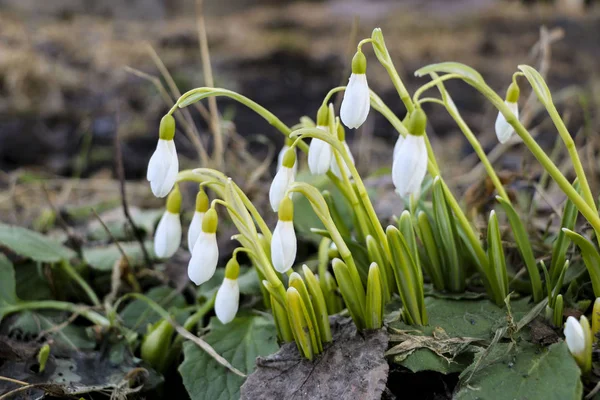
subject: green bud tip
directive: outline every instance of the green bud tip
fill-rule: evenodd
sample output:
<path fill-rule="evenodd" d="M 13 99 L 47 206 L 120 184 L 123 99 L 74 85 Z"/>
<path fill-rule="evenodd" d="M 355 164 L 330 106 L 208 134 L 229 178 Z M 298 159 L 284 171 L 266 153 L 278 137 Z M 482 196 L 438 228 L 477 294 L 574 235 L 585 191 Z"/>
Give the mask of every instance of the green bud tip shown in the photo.
<path fill-rule="evenodd" d="M 292 272 L 290 275 L 288 281 L 290 286 L 291 284 L 292 286 L 292 282 L 299 280 L 302 281 L 302 277 L 296 272 Z"/>
<path fill-rule="evenodd" d="M 37 358 L 39 366 L 39 373 L 43 373 L 45 369 L 50 353 L 50 345 L 46 342 L 41 348 L 38 353 Z"/>
<path fill-rule="evenodd" d="M 328 126 L 328 117 L 329 112 L 327 104 L 322 104 L 317 113 L 317 126 Z"/>
<path fill-rule="evenodd" d="M 280 205 L 278 212 L 278 216 L 280 221 L 293 221 L 293 201 L 287 196 L 285 196 L 281 202 Z"/>
<path fill-rule="evenodd" d="M 207 195 L 203 189 L 201 185 L 200 187 L 196 197 L 195 209 L 197 212 L 201 212 L 204 213 L 208 210 L 209 206 L 209 199 Z"/>
<path fill-rule="evenodd" d="M 282 166 L 288 168 L 292 168 L 296 161 L 296 153 L 294 148 L 289 148 L 284 154 L 284 156 L 282 162 Z"/>
<path fill-rule="evenodd" d="M 217 229 L 218 223 L 218 216 L 215 209 L 214 208 L 210 208 L 205 214 L 202 221 L 202 231 L 206 233 L 215 233 Z"/>
<path fill-rule="evenodd" d="M 236 258 L 235 257 L 230 259 L 226 265 L 225 272 L 225 278 L 233 280 L 237 279 L 239 275 L 239 272 L 240 268 Z"/>
<path fill-rule="evenodd" d="M 425 134 L 425 130 L 427 122 L 427 116 L 421 108 L 417 108 L 409 115 L 408 127 L 409 133 L 415 136 L 421 136 Z"/>
<path fill-rule="evenodd" d="M 338 117 L 336 120 L 337 136 L 339 140 L 343 142 L 345 139 L 345 130 L 343 126 Z"/>
<path fill-rule="evenodd" d="M 515 103 L 518 101 L 520 94 L 520 90 L 518 85 L 514 82 L 513 82 L 509 85 L 506 96 L 506 101 L 510 103 Z"/>
<path fill-rule="evenodd" d="M 175 185 L 173 189 L 170 193 L 167 198 L 166 207 L 167 211 L 174 214 L 178 214 L 180 213 L 182 198 L 180 190 L 178 185 Z"/>
<path fill-rule="evenodd" d="M 173 140 L 175 133 L 175 128 L 176 124 L 173 115 L 167 114 L 161 119 L 159 131 L 159 138 L 165 140 Z"/>
<path fill-rule="evenodd" d="M 363 51 L 358 50 L 354 56 L 352 60 L 352 73 L 355 74 L 366 74 L 367 62 L 365 55 L 361 52 Z"/>

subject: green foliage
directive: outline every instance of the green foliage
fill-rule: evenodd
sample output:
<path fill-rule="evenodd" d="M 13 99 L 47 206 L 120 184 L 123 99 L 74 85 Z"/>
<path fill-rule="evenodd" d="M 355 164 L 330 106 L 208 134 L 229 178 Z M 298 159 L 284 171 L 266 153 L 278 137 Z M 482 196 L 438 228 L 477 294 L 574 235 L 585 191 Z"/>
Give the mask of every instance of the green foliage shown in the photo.
<path fill-rule="evenodd" d="M 235 367 L 247 374 L 254 370 L 256 357 L 263 356 L 273 353 L 278 349 L 276 329 L 272 321 L 262 316 L 241 316 L 224 326 L 215 319 L 210 320 L 210 333 L 203 338 L 209 344 Z M 245 380 L 219 364 L 192 342 L 185 342 L 184 347 L 184 360 L 179 369 L 185 386 L 192 400 L 225 400 L 236 399 L 240 397 L 240 386 Z"/>
<path fill-rule="evenodd" d="M 130 303 L 121 311 L 120 316 L 125 326 L 135 330 L 139 333 L 144 333 L 148 324 L 154 324 L 161 318 L 158 314 L 152 310 L 150 306 L 145 302 L 137 299 Z M 184 297 L 174 289 L 164 286 L 161 286 L 150 289 L 145 295 L 155 301 L 165 309 L 170 310 L 170 309 L 183 308 L 186 304 Z"/>
<path fill-rule="evenodd" d="M 36 232 L 20 227 L 3 224 L 0 224 L 0 245 L 5 246 L 17 254 L 35 261 L 46 262 L 57 262 L 65 259 L 67 260 L 75 256 L 75 252 L 59 243 L 58 242 Z"/>
<path fill-rule="evenodd" d="M 0 306 L 15 304 L 17 302 L 16 285 L 15 273 L 13 265 L 8 258 L 4 255 L 0 253 Z M 0 314 L 0 320 L 1 318 L 1 312 Z"/>
<path fill-rule="evenodd" d="M 83 249 L 83 257 L 86 263 L 92 268 L 99 271 L 112 271 L 116 262 L 120 260 L 122 256 L 118 246 L 115 244 L 86 248 Z M 119 245 L 127 257 L 133 268 L 141 266 L 145 263 L 141 247 L 138 242 L 121 242 Z M 148 240 L 144 245 L 150 257 L 154 257 L 153 244 Z"/>

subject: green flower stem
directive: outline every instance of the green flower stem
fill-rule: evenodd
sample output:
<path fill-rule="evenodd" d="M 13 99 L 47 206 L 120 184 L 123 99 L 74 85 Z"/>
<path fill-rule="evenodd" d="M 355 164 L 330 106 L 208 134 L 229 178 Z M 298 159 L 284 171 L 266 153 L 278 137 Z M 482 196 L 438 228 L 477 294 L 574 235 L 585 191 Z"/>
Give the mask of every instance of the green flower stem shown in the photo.
<path fill-rule="evenodd" d="M 69 277 L 73 279 L 77 283 L 90 299 L 94 306 L 98 306 L 101 304 L 97 296 L 94 291 L 89 285 L 82 277 L 66 259 L 60 262 L 61 268 L 66 272 Z"/>
<path fill-rule="evenodd" d="M 110 322 L 107 318 L 85 306 L 80 306 L 72 303 L 59 301 L 47 300 L 43 300 L 41 301 L 32 301 L 22 302 L 15 305 L 6 306 L 0 309 L 3 316 L 27 310 L 54 310 L 70 312 L 76 314 L 78 314 L 87 319 L 94 324 L 107 328 L 110 327 Z"/>
<path fill-rule="evenodd" d="M 184 329 L 190 332 L 205 316 L 208 313 L 213 309 L 216 297 L 216 292 L 210 299 L 205 302 L 198 308 L 196 312 L 186 319 L 183 326 Z M 183 336 L 179 335 L 175 338 L 172 348 L 177 348 L 177 345 L 183 342 Z"/>
<path fill-rule="evenodd" d="M 465 81 L 482 93 L 504 116 L 508 123 L 512 126 L 535 157 L 567 196 L 575 205 L 581 213 L 592 226 L 596 232 L 600 232 L 600 219 L 597 212 L 587 202 L 573 187 L 550 158 L 538 144 L 527 130 L 514 115 L 504 102 L 487 84 L 473 81 Z"/>
<path fill-rule="evenodd" d="M 436 77 L 430 81 L 426 83 L 416 90 L 413 96 L 413 102 L 417 103 L 422 93 L 429 89 L 442 83 L 443 81 L 458 78 L 461 76 L 457 74 L 446 74 L 441 77 Z"/>
<path fill-rule="evenodd" d="M 432 73 L 433 80 L 431 82 L 437 81 L 438 90 L 439 90 L 442 97 L 442 104 L 457 124 L 469 142 L 484 166 L 488 175 L 492 181 L 499 195 L 510 204 L 511 201 L 487 156 L 476 137 L 466 123 L 455 106 L 453 101 L 442 82 L 435 73 Z M 443 75 L 445 76 L 449 76 L 454 74 Z"/>

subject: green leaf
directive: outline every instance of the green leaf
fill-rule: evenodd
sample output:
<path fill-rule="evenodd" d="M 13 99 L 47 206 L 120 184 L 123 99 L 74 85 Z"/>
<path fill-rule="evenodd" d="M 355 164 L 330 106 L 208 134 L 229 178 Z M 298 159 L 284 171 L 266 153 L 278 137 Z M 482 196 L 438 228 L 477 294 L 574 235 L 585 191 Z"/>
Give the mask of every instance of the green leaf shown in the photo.
<path fill-rule="evenodd" d="M 429 74 L 433 72 L 438 73 L 440 72 L 445 73 L 450 73 L 459 75 L 468 82 L 472 82 L 481 84 L 485 84 L 483 77 L 474 69 L 464 64 L 456 62 L 444 62 L 442 63 L 430 64 L 415 71 L 415 76 L 420 77 Z"/>
<path fill-rule="evenodd" d="M 116 244 L 111 244 L 101 246 L 83 249 L 83 257 L 86 263 L 92 268 L 99 271 L 112 271 L 115 264 L 121 257 L 121 252 Z M 119 244 L 133 267 L 143 266 L 145 261 L 141 247 L 139 242 L 120 242 Z M 147 240 L 144 244 L 150 257 L 154 257 L 153 243 Z"/>
<path fill-rule="evenodd" d="M 124 214 L 122 207 L 114 208 L 102 213 L 100 216 L 110 233 L 107 232 L 105 228 L 97 219 L 93 219 L 88 225 L 87 234 L 89 239 L 92 240 L 108 242 L 113 240 L 124 241 L 129 241 L 135 239 L 131 226 Z M 154 209 L 142 210 L 132 206 L 129 211 L 132 219 L 136 225 L 136 227 L 149 235 L 154 229 L 156 223 L 163 213 L 164 209 Z M 87 210 L 90 210 L 88 206 Z"/>
<path fill-rule="evenodd" d="M 5 246 L 17 254 L 35 261 L 46 262 L 57 262 L 65 259 L 69 259 L 75 256 L 75 252 L 59 243 L 45 236 L 33 231 L 23 228 L 4 224 L 0 224 L 0 245 Z"/>
<path fill-rule="evenodd" d="M 534 302 L 538 302 L 541 301 L 544 295 L 543 288 L 540 275 L 530 242 L 526 231 L 520 218 L 511 203 L 499 196 L 495 197 L 503 207 L 510 223 L 514 237 L 523 260 L 527 268 L 531 283 Z"/>
<path fill-rule="evenodd" d="M 48 281 L 47 277 L 44 276 L 43 270 L 40 265 L 32 262 L 18 265 L 15 269 L 17 295 L 19 299 L 26 301 L 47 300 L 53 298 L 53 293 Z"/>
<path fill-rule="evenodd" d="M 161 318 L 158 314 L 152 310 L 146 302 L 139 300 L 135 300 L 130 303 L 121 311 L 120 316 L 124 323 L 128 328 L 135 329 L 140 333 L 144 333 L 148 324 L 154 324 Z M 186 303 L 185 299 L 182 294 L 169 287 L 163 286 L 150 289 L 145 295 L 159 304 L 165 309 L 168 310 L 185 307 Z"/>
<path fill-rule="evenodd" d="M 460 372 L 470 364 L 473 358 L 472 354 L 464 353 L 459 355 L 451 362 L 449 362 L 439 356 L 432 351 L 426 348 L 421 348 L 412 353 L 401 365 L 413 372 L 428 371 L 435 371 L 444 374 L 456 373 Z"/>
<path fill-rule="evenodd" d="M 498 305 L 503 304 L 504 299 L 508 293 L 508 279 L 507 270 L 497 216 L 493 210 L 490 215 L 487 234 L 489 263 L 494 275 L 497 284 L 501 291 L 500 298 L 495 299 Z"/>
<path fill-rule="evenodd" d="M 563 227 L 563 232 L 579 247 L 586 267 L 590 276 L 595 297 L 600 297 L 600 255 L 591 241 L 577 233 Z"/>
<path fill-rule="evenodd" d="M 15 273 L 14 268 L 12 263 L 5 255 L 0 253 L 0 306 L 11 305 L 15 304 L 18 300 L 16 292 L 16 284 Z M 0 316 L 1 319 L 1 313 Z"/>
<path fill-rule="evenodd" d="M 534 90 L 539 100 L 543 105 L 547 107 L 552 104 L 552 98 L 551 93 L 544 79 L 538 71 L 531 67 L 527 65 L 519 65 L 518 69 L 522 71 L 525 76 Z"/>
<path fill-rule="evenodd" d="M 557 343 L 547 348 L 543 348 L 526 342 L 520 342 L 513 352 L 502 352 L 499 358 L 494 363 L 483 368 L 477 369 L 467 384 L 463 384 L 452 398 L 456 400 L 494 399 L 499 400 L 532 399 L 578 400 L 582 398 L 583 388 L 581 381 L 579 368 L 564 342 Z M 500 350 L 504 350 L 505 346 L 499 346 Z"/>
<path fill-rule="evenodd" d="M 567 252 L 570 242 L 562 228 L 566 228 L 570 230 L 574 229 L 578 213 L 578 210 L 572 201 L 567 197 L 564 208 L 559 233 L 553 245 L 550 269 L 551 281 L 553 287 L 557 282 L 565 263 Z M 580 191 L 580 185 L 577 180 L 572 184 L 579 194 Z"/>
<path fill-rule="evenodd" d="M 256 357 L 263 356 L 273 353 L 278 350 L 275 326 L 271 320 L 261 316 L 239 316 L 229 324 L 223 325 L 213 318 L 210 325 L 211 331 L 203 339 L 214 348 L 216 352 L 229 361 L 233 366 L 247 374 L 251 373 L 255 367 Z M 186 389 L 192 400 L 223 400 L 238 399 L 240 395 L 240 386 L 244 383 L 244 378 L 238 376 L 219 364 L 192 342 L 186 341 L 184 345 L 184 360 L 179 369 Z"/>

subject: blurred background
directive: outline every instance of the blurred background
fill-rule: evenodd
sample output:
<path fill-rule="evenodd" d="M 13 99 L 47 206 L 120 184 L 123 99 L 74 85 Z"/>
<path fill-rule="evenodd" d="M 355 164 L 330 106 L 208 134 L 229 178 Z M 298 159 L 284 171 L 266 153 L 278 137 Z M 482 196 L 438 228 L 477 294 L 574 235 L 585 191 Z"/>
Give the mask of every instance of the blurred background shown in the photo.
<path fill-rule="evenodd" d="M 172 106 L 175 90 L 182 92 L 205 84 L 198 29 L 199 5 L 196 0 L 0 0 L 0 221 L 30 226 L 49 203 L 55 208 L 87 204 L 119 194 L 115 141 L 118 135 L 128 192 L 137 205 L 158 206 L 161 202 L 153 198 L 145 180 L 146 164 L 156 145 L 159 119 Z M 330 88 L 347 82 L 350 60 L 359 39 L 369 36 L 374 27 L 381 27 L 394 62 L 411 93 L 426 80 L 413 77 L 413 71 L 426 64 L 451 60 L 465 63 L 479 70 L 488 82 L 502 97 L 518 64 L 527 63 L 543 71 L 572 133 L 590 138 L 597 133 L 600 60 L 600 7 L 597 2 L 574 0 L 540 1 L 477 0 L 335 0 L 313 1 L 252 0 L 205 0 L 202 8 L 215 86 L 236 90 L 263 105 L 291 126 L 304 114 L 314 119 L 317 107 Z M 225 171 L 243 182 L 269 182 L 274 167 L 271 163 L 283 141 L 282 135 L 246 108 L 226 99 L 217 99 L 228 151 L 242 151 L 248 162 L 226 162 Z M 451 80 L 447 85 L 459 109 L 488 152 L 497 152 L 496 168 L 528 178 L 537 174 L 538 166 L 518 145 L 498 149 L 493 130 L 496 111 L 468 86 Z M 428 108 L 432 143 L 454 184 L 465 190 L 484 177 L 471 150 L 447 113 L 438 106 Z M 380 167 L 391 167 L 391 148 L 398 136 L 384 120 L 373 113 L 362 128 L 347 134 L 361 172 L 372 172 Z M 368 75 L 370 86 L 402 117 L 405 111 L 386 74 L 369 48 L 365 51 L 369 60 Z M 533 107 L 526 121 L 546 148 L 552 148 L 556 135 L 552 124 Z M 183 133 L 175 138 L 183 169 L 199 165 L 197 146 Z M 195 133 L 209 152 L 212 146 L 206 115 L 193 108 L 189 111 Z M 523 81 L 522 100 L 531 92 Z M 262 175 L 248 177 L 248 170 L 256 172 L 261 167 Z"/>

